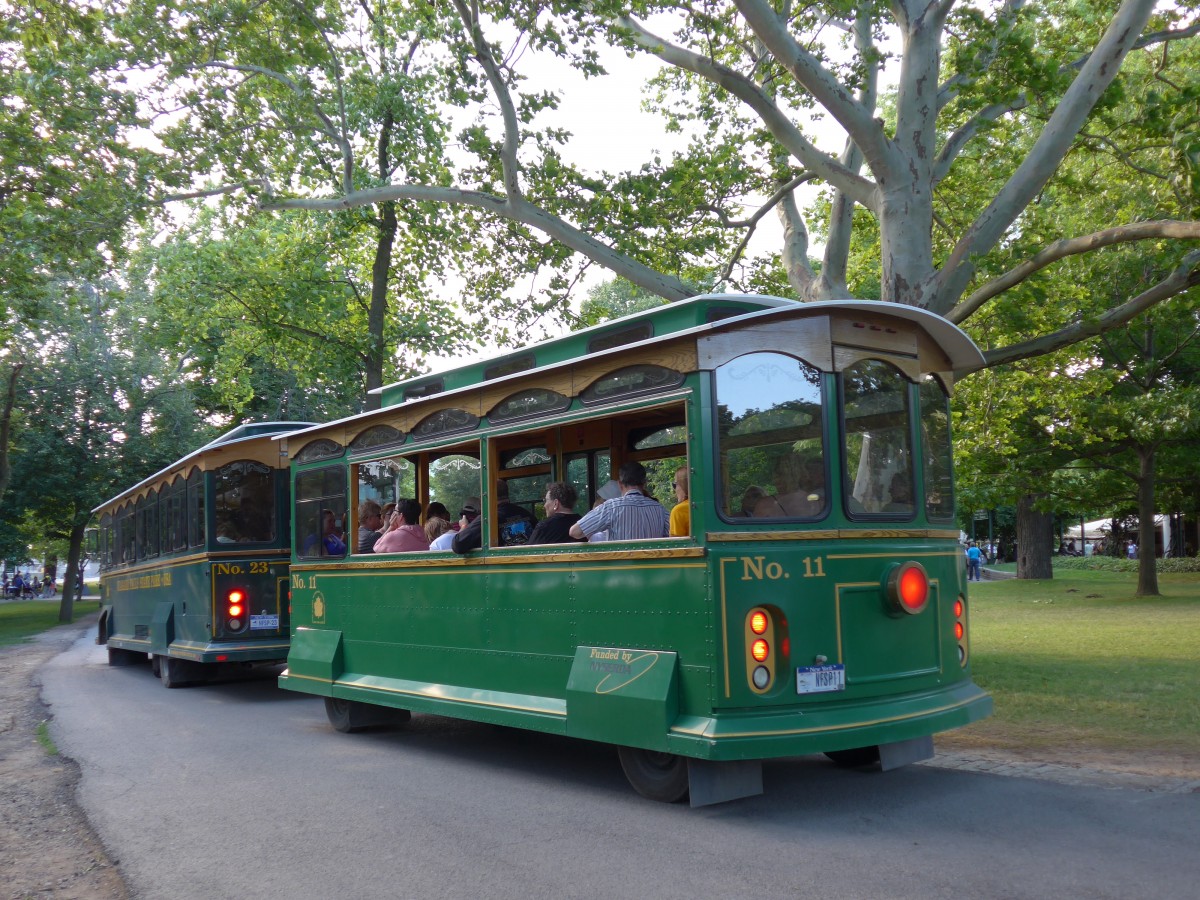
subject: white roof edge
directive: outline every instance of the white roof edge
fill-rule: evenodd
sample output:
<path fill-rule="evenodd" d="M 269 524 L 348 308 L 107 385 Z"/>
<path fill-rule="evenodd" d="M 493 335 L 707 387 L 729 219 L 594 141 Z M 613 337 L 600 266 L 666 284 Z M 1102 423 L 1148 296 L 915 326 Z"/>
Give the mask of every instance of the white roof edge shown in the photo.
<path fill-rule="evenodd" d="M 569 336 L 573 338 L 591 332 L 609 328 L 618 323 L 628 322 L 654 315 L 669 306 L 692 303 L 707 300 L 718 300 L 723 299 L 760 302 L 769 307 L 776 307 L 797 305 L 800 301 L 759 294 L 748 294 L 704 293 L 687 298 L 674 304 L 668 303 L 597 324 L 583 329 L 497 354 L 497 358 L 534 350 L 543 345 L 559 341 Z M 430 373 L 401 380 L 370 390 L 367 394 L 379 394 L 403 384 L 423 379 L 439 373 Z M 447 370 L 454 371 L 462 366 Z"/>

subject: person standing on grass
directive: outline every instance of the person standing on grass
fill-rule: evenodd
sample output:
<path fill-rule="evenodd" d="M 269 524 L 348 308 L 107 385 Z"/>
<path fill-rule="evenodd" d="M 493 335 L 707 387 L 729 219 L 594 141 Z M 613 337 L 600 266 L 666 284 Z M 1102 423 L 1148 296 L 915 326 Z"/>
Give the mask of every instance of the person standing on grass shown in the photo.
<path fill-rule="evenodd" d="M 981 581 L 981 561 L 982 553 L 977 545 L 973 541 L 968 543 L 968 548 L 966 552 L 968 581 L 974 580 Z"/>

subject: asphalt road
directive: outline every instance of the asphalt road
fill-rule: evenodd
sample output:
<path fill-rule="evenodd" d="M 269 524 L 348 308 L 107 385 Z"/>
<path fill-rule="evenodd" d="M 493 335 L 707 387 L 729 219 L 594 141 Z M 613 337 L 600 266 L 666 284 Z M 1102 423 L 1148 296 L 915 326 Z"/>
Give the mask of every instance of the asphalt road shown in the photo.
<path fill-rule="evenodd" d="M 80 801 L 138 898 L 493 898 L 921 898 L 1196 898 L 1200 881 L 1200 795 L 1075 786 L 918 766 L 883 774 L 841 771 L 817 756 L 774 762 L 764 768 L 765 795 L 702 809 L 644 801 L 627 786 L 611 747 L 429 716 L 391 730 L 345 736 L 329 728 L 320 699 L 280 691 L 271 679 L 167 690 L 143 667 L 111 668 L 90 635 L 41 670 L 54 740 L 82 767 Z"/>

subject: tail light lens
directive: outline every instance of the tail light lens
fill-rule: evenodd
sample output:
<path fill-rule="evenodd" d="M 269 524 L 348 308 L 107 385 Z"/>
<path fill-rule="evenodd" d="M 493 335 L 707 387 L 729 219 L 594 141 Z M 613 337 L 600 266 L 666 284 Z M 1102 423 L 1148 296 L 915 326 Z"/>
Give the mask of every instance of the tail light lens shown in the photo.
<path fill-rule="evenodd" d="M 885 590 L 888 602 L 894 610 L 905 614 L 916 615 L 924 611 L 929 601 L 929 581 L 927 573 L 919 562 L 909 561 L 893 567 L 887 578 Z"/>

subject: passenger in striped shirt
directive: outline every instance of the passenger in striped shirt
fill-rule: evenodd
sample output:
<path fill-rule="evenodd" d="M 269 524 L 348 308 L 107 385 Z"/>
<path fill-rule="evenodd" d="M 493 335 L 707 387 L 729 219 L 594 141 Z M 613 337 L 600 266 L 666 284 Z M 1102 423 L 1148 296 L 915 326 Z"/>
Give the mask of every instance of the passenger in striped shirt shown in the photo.
<path fill-rule="evenodd" d="M 598 532 L 607 531 L 609 541 L 632 540 L 668 537 L 669 513 L 659 502 L 645 495 L 646 471 L 640 463 L 630 461 L 622 465 L 618 473 L 618 480 L 621 496 L 606 502 L 588 513 L 570 528 L 570 536 L 580 540 L 585 539 Z"/>

